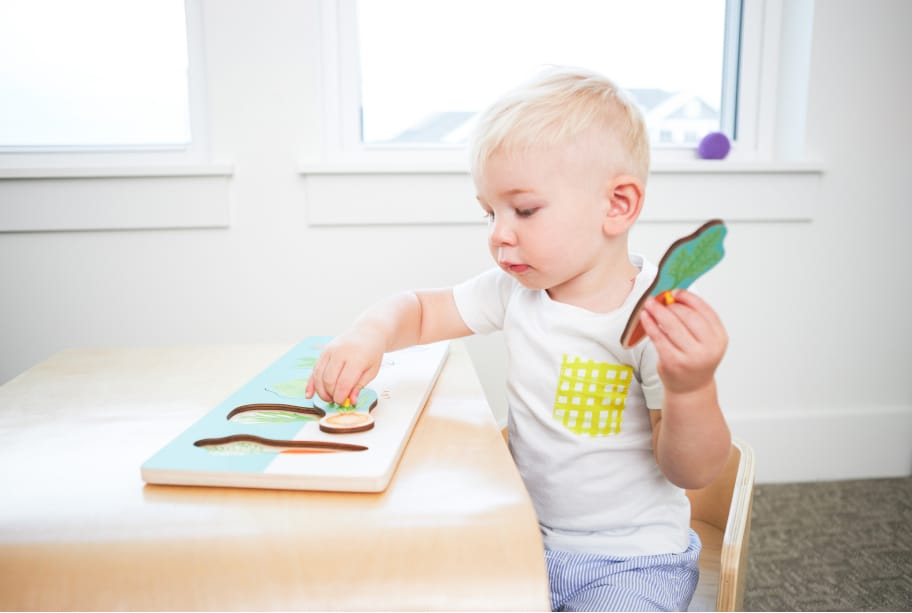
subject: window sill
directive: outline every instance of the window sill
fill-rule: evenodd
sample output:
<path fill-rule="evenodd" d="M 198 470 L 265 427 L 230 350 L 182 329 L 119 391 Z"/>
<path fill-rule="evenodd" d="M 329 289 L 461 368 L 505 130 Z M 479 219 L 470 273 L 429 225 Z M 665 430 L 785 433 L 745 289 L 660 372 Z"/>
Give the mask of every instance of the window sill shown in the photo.
<path fill-rule="evenodd" d="M 233 166 L 224 164 L 194 164 L 171 166 L 100 167 L 34 167 L 0 168 L 0 232 L 32 232 L 196 228 L 224 228 L 229 226 L 228 184 L 233 174 Z"/>
<path fill-rule="evenodd" d="M 805 173 L 820 174 L 824 171 L 822 163 L 812 161 L 792 162 L 770 161 L 710 160 L 694 160 L 686 161 L 659 161 L 652 164 L 651 175 L 672 174 L 738 173 L 749 174 L 801 174 Z M 297 167 L 300 175 L 369 175 L 382 174 L 405 175 L 440 174 L 468 174 L 467 164 L 455 161 L 428 162 L 416 161 L 369 162 L 344 162 L 302 163 Z"/>
<path fill-rule="evenodd" d="M 652 174 L 732 174 L 822 174 L 824 170 L 822 163 L 811 161 L 794 162 L 772 161 L 722 160 L 694 160 L 690 161 L 658 162 L 652 167 Z"/>
<path fill-rule="evenodd" d="M 226 164 L 191 164 L 189 165 L 161 166 L 122 166 L 100 167 L 34 167 L 0 168 L 0 180 L 32 179 L 75 178 L 119 178 L 128 177 L 132 178 L 141 177 L 207 177 L 220 176 L 227 177 L 233 175 L 233 166 Z"/>
<path fill-rule="evenodd" d="M 401 161 L 396 163 L 355 162 L 302 164 L 298 168 L 305 184 L 309 209 L 309 223 L 313 226 L 443 224 L 482 223 L 482 217 L 475 203 L 474 188 L 465 163 Z M 825 169 L 819 162 L 788 162 L 721 160 L 656 161 L 652 170 L 641 220 L 694 222 L 717 217 L 732 221 L 808 221 L 814 218 L 819 183 Z"/>

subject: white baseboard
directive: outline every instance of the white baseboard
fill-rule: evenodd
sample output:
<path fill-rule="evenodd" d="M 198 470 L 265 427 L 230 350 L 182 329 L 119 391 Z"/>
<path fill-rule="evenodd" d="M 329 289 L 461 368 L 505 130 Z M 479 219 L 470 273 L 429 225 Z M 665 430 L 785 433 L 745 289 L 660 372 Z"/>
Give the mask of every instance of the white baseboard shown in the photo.
<path fill-rule="evenodd" d="M 777 412 L 762 414 L 728 415 L 727 419 L 734 435 L 751 445 L 754 449 L 758 483 L 794 482 L 912 476 L 912 406 L 891 406 L 865 409 L 845 409 L 826 411 Z"/>

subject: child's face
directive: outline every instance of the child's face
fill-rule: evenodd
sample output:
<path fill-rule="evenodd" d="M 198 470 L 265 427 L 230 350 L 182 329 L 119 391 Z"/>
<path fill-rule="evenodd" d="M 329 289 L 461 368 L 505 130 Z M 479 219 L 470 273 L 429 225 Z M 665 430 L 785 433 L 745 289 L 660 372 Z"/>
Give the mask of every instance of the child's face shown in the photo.
<path fill-rule="evenodd" d="M 489 218 L 489 248 L 497 264 L 526 287 L 549 290 L 552 298 L 561 299 L 558 293 L 568 297 L 587 285 L 607 280 L 598 278 L 602 271 L 608 238 L 603 231 L 603 223 L 610 205 L 609 188 L 610 177 L 606 175 L 605 165 L 594 162 L 592 153 L 582 144 L 535 148 L 525 151 L 509 153 L 495 151 L 475 179 L 478 199 Z"/>

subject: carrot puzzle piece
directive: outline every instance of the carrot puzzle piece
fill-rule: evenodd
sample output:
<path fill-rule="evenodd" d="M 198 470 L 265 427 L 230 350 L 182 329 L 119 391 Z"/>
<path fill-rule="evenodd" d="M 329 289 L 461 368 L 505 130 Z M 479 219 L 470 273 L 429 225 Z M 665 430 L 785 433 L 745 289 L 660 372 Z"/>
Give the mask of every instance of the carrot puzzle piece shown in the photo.
<path fill-rule="evenodd" d="M 674 302 L 672 291 L 676 289 L 686 289 L 698 278 L 715 266 L 724 256 L 723 240 L 728 230 L 721 220 L 716 219 L 707 222 L 693 233 L 674 242 L 669 248 L 660 261 L 656 278 L 635 306 L 621 336 L 621 345 L 626 348 L 633 347 L 645 337 L 645 332 L 640 321 L 640 314 L 648 299 L 658 299 L 669 305 Z"/>

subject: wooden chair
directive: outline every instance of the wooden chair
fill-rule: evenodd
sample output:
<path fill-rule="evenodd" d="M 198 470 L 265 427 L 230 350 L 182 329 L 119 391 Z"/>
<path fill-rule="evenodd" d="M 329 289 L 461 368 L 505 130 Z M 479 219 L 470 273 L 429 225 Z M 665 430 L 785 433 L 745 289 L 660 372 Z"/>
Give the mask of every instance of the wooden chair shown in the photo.
<path fill-rule="evenodd" d="M 691 504 L 691 527 L 700 537 L 703 545 L 699 560 L 700 578 L 688 611 L 743 611 L 744 584 L 748 550 L 755 470 L 752 447 L 735 438 L 727 464 L 719 476 L 707 487 L 686 492 Z M 505 442 L 509 437 L 505 427 L 502 431 Z"/>
<path fill-rule="evenodd" d="M 691 528 L 700 535 L 703 546 L 699 560 L 700 578 L 696 591 L 689 607 L 690 611 L 742 611 L 748 550 L 755 470 L 752 447 L 735 438 L 726 467 L 713 483 L 699 490 L 688 490 L 687 494 L 691 502 Z"/>

